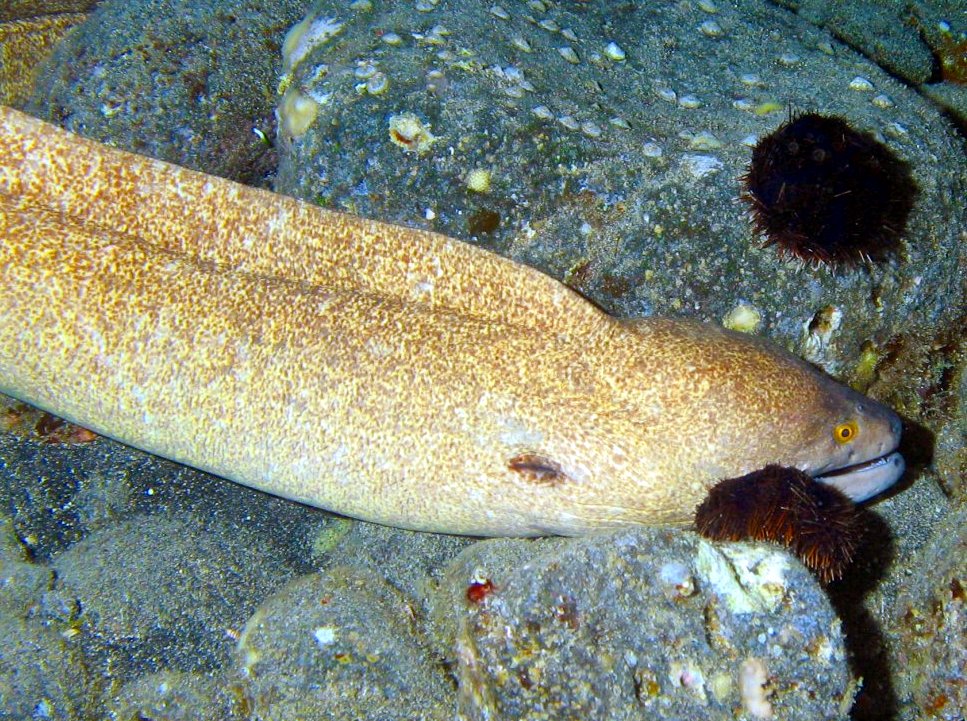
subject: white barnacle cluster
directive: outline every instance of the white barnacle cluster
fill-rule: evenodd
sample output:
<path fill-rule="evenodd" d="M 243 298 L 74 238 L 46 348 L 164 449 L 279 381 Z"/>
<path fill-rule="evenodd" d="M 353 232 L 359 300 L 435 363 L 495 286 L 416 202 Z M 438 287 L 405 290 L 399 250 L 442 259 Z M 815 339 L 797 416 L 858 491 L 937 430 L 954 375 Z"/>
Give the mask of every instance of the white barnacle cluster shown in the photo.
<path fill-rule="evenodd" d="M 287 138 L 295 138 L 304 134 L 316 119 L 320 106 L 327 103 L 332 94 L 322 91 L 321 84 L 329 69 L 324 63 L 311 70 L 298 85 L 293 85 L 296 69 L 318 47 L 327 43 L 343 30 L 343 22 L 331 17 L 318 17 L 310 15 L 290 29 L 283 42 L 282 55 L 284 72 L 280 80 L 279 89 L 282 98 L 277 109 L 280 130 Z"/>

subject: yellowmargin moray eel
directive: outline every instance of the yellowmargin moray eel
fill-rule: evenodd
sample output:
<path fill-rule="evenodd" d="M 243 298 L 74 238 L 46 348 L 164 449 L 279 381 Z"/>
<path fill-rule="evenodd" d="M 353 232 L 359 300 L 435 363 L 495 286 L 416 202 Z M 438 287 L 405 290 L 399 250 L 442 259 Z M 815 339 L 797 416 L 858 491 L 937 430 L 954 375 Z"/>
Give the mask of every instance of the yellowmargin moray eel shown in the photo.
<path fill-rule="evenodd" d="M 797 467 L 862 501 L 894 483 L 904 469 L 898 446 L 901 424 L 896 414 L 765 341 L 693 322 L 669 319 L 616 320 L 553 278 L 447 236 L 352 217 L 91 142 L 7 108 L 0 115 L 0 391 L 135 447 L 267 492 L 369 521 L 417 530 L 477 535 L 579 534 L 631 524 L 687 524 L 712 484 L 772 464 Z"/>

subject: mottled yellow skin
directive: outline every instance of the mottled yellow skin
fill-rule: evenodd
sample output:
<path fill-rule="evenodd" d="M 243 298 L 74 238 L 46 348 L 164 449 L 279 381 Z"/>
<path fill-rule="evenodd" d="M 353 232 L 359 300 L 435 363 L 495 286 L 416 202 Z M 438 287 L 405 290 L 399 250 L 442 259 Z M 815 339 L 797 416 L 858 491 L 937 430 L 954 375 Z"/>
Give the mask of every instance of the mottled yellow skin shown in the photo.
<path fill-rule="evenodd" d="M 574 534 L 627 524 L 686 523 L 711 484 L 776 462 L 815 471 L 881 455 L 896 445 L 896 419 L 888 410 L 762 342 L 709 326 L 667 319 L 624 322 L 608 316 L 558 282 L 534 270 L 440 235 L 335 214 L 297 201 L 101 146 L 6 109 L 0 113 L 0 390 L 126 443 L 260 489 L 355 517 L 406 528 L 483 535 Z M 843 446 L 832 439 L 832 426 L 848 418 L 858 423 L 856 442 Z"/>
<path fill-rule="evenodd" d="M 85 13 L 46 14 L 34 17 L 5 21 L 0 11 L 0 103 L 19 107 L 26 102 L 32 89 L 35 71 L 67 32 L 86 18 Z"/>

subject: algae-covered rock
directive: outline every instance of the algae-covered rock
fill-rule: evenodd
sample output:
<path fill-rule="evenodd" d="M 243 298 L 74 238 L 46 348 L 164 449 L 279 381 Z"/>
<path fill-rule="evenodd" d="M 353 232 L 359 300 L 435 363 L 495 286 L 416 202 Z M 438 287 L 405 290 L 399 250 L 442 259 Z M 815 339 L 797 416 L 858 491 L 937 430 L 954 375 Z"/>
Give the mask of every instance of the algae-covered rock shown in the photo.
<path fill-rule="evenodd" d="M 66 721 L 85 721 L 88 717 L 87 691 L 89 679 L 81 656 L 69 640 L 38 622 L 16 618 L 6 612 L 0 615 L 0 719 L 14 721 L 30 719 L 56 719 Z"/>
<path fill-rule="evenodd" d="M 796 719 L 844 719 L 855 691 L 847 665 L 840 624 L 821 588 L 802 566 L 780 551 L 764 546 L 740 544 L 716 546 L 689 534 L 651 530 L 630 531 L 568 542 L 519 563 L 510 541 L 501 546 L 509 562 L 503 567 L 486 543 L 471 548 L 455 563 L 450 576 L 458 588 L 489 584 L 487 594 L 468 592 L 457 607 L 461 618 L 456 646 L 462 713 L 469 719 L 734 719 L 737 707 L 748 717 Z"/>
<path fill-rule="evenodd" d="M 505 3 L 447 2 L 418 9 L 411 3 L 344 3 L 322 0 L 290 33 L 283 54 L 278 190 L 334 209 L 430 229 L 479 243 L 557 276 L 618 315 L 675 314 L 720 321 L 742 305 L 760 317 L 760 330 L 837 375 L 855 366 L 865 340 L 880 346 L 910 326 L 943 327 L 964 300 L 962 234 L 967 178 L 962 138 L 918 94 L 828 34 L 780 7 L 752 0 L 729 3 Z M 779 258 L 775 248 L 761 248 L 738 197 L 754 143 L 784 121 L 791 107 L 836 115 L 873 136 L 909 167 L 918 191 L 899 253 L 882 263 L 849 267 L 807 266 Z M 469 182 L 485 172 L 486 186 Z"/>
<path fill-rule="evenodd" d="M 286 28 L 305 10 L 303 0 L 277 0 L 271 3 L 249 0 L 131 2 L 127 0 L 105 0 L 58 48 L 38 74 L 35 89 L 27 106 L 29 112 L 83 134 L 131 150 L 253 184 L 263 184 L 276 159 L 264 136 L 273 134 L 272 104 L 280 44 Z"/>
<path fill-rule="evenodd" d="M 453 718 L 453 687 L 442 669 L 427 651 L 416 630 L 414 612 L 407 599 L 386 582 L 366 572 L 343 568 L 295 579 L 264 602 L 247 623 L 238 644 L 237 667 L 255 719 L 262 721 L 284 721 L 297 718 L 321 718 L 351 721 L 361 719 L 440 720 Z"/>
<path fill-rule="evenodd" d="M 772 0 L 778 4 L 795 9 L 801 17 L 817 25 L 827 28 L 839 38 L 892 72 L 915 84 L 926 82 L 933 74 L 933 57 L 929 47 L 920 34 L 911 5 L 907 0 L 853 0 L 848 3 L 829 2 L 825 0 Z"/>
<path fill-rule="evenodd" d="M 924 717 L 949 721 L 960 721 L 967 710 L 967 572 L 967 504 L 962 499 L 956 511 L 951 512 L 937 528 L 934 536 L 908 564 L 915 580 L 903 588 L 893 606 L 888 631 L 891 642 L 889 648 L 892 664 L 897 669 L 896 688 L 904 718 Z"/>
<path fill-rule="evenodd" d="M 238 684 L 229 683 L 219 674 L 184 673 L 165 671 L 144 676 L 127 683 L 107 704 L 112 718 L 124 721 L 130 719 L 176 721 L 241 721 L 248 718 L 247 701 Z"/>
<path fill-rule="evenodd" d="M 13 525 L 9 518 L 0 516 L 0 613 L 8 613 L 20 618 L 26 618 L 39 602 L 43 594 L 51 587 L 54 577 L 52 569 L 45 565 L 32 562 L 28 560 L 26 551 L 14 533 Z"/>
<path fill-rule="evenodd" d="M 90 660 L 112 677 L 126 678 L 162 668 L 190 671 L 215 667 L 228 659 L 234 644 L 229 632 L 240 627 L 261 599 L 292 575 L 280 559 L 273 542 L 245 529 L 229 529 L 188 516 L 177 519 L 149 516 L 137 518 L 94 533 L 58 556 L 53 563 L 60 582 L 47 600 L 48 608 L 80 609 L 80 615 L 55 618 L 57 622 L 81 629 L 79 638 Z"/>

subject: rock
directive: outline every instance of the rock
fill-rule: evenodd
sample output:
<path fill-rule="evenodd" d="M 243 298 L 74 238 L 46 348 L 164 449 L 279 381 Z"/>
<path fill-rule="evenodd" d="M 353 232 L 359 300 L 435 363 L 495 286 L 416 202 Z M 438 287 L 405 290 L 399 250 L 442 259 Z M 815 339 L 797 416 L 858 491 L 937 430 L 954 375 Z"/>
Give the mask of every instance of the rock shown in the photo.
<path fill-rule="evenodd" d="M 87 702 L 88 678 L 81 656 L 63 636 L 35 621 L 28 621 L 0 612 L 0 638 L 4 639 L 0 647 L 0 719 L 20 720 L 25 719 L 55 719 L 66 721 L 85 721 L 91 709 Z"/>
<path fill-rule="evenodd" d="M 26 618 L 38 604 L 41 597 L 53 585 L 54 573 L 48 566 L 28 561 L 26 551 L 20 543 L 14 531 L 12 522 L 8 518 L 0 517 L 0 612 L 8 613 L 17 618 Z"/>
<path fill-rule="evenodd" d="M 694 2 L 667 6 L 595 3 L 540 5 L 453 2 L 420 12 L 410 4 L 320 2 L 290 35 L 283 62 L 278 190 L 333 209 L 438 231 L 483 245 L 556 276 L 618 315 L 674 314 L 720 322 L 741 304 L 761 317 L 761 332 L 842 378 L 859 363 L 864 342 L 879 348 L 912 326 L 936 330 L 951 323 L 949 309 L 965 302 L 956 248 L 966 227 L 962 209 L 948 200 L 967 195 L 963 143 L 947 121 L 910 88 L 794 14 L 764 3 L 745 0 L 704 13 Z M 779 259 L 774 248 L 761 248 L 738 197 L 753 143 L 781 123 L 789 107 L 829 112 L 874 135 L 909 166 L 919 191 L 899 254 L 887 262 L 856 268 L 807 267 Z M 486 172 L 486 192 L 474 191 L 467 179 Z M 578 63 L 561 56 L 569 48 Z"/>
<path fill-rule="evenodd" d="M 165 671 L 147 675 L 126 684 L 108 704 L 112 718 L 123 720 L 127 719 L 177 721 L 240 721 L 250 718 L 246 712 L 247 701 L 239 685 L 228 682 L 218 674 L 181 673 Z"/>
<path fill-rule="evenodd" d="M 640 529 L 557 544 L 520 564 L 514 542 L 470 547 L 450 572 L 455 588 L 467 591 L 456 607 L 461 622 L 456 643 L 462 714 L 469 719 L 591 718 L 596 719 L 734 719 L 736 707 L 751 715 L 770 719 L 773 707 L 785 719 L 846 719 L 855 688 L 848 668 L 839 621 L 819 585 L 797 561 L 769 546 L 741 544 L 715 545 L 683 532 Z M 468 589 L 473 584 L 490 584 L 490 592 L 477 596 Z"/>
<path fill-rule="evenodd" d="M 57 48 L 48 64 L 40 72 L 27 111 L 62 125 L 75 132 L 148 155 L 251 184 L 264 185 L 276 162 L 273 151 L 263 138 L 274 133 L 271 98 L 276 82 L 275 71 L 282 34 L 306 7 L 302 0 L 281 0 L 268 4 L 254 0 L 219 0 L 203 3 L 180 0 L 137 2 L 106 0 Z"/>
<path fill-rule="evenodd" d="M 54 619 L 81 628 L 80 640 L 89 659 L 109 676 L 124 678 L 163 668 L 188 671 L 215 668 L 229 658 L 234 644 L 231 633 L 238 630 L 261 599 L 292 575 L 280 560 L 272 542 L 246 529 L 220 527 L 189 516 L 173 519 L 146 515 L 94 533 L 57 557 L 53 563 L 60 583 L 45 602 L 53 615 L 80 608 L 81 616 Z"/>
<path fill-rule="evenodd" d="M 451 684 L 416 632 L 414 612 L 407 599 L 386 582 L 366 572 L 343 568 L 297 578 L 265 601 L 247 623 L 238 644 L 236 667 L 251 704 L 252 716 L 263 721 L 279 721 L 301 718 L 405 720 L 452 719 L 455 698 Z"/>
<path fill-rule="evenodd" d="M 460 551 L 476 541 L 470 538 L 438 534 L 416 533 L 374 524 L 353 522 L 347 519 L 337 518 L 328 521 L 323 528 L 336 524 L 344 526 L 346 531 L 337 544 L 317 557 L 319 571 L 346 566 L 378 576 L 421 607 L 420 618 L 428 612 L 430 602 L 449 564 Z"/>
<path fill-rule="evenodd" d="M 829 3 L 822 0 L 778 0 L 778 4 L 796 9 L 801 17 L 818 26 L 829 29 L 835 36 L 891 72 L 914 84 L 924 83 L 932 76 L 933 58 L 930 48 L 923 40 L 915 24 L 909 21 L 911 17 L 910 3 L 903 0 L 855 0 L 847 4 Z"/>
<path fill-rule="evenodd" d="M 949 514 L 938 527 L 934 536 L 909 563 L 911 582 L 904 586 L 892 608 L 887 628 L 891 666 L 896 669 L 896 691 L 903 718 L 926 717 L 948 721 L 960 721 L 967 709 L 967 687 L 964 676 L 967 665 L 967 504 L 962 498 L 957 510 Z"/>

